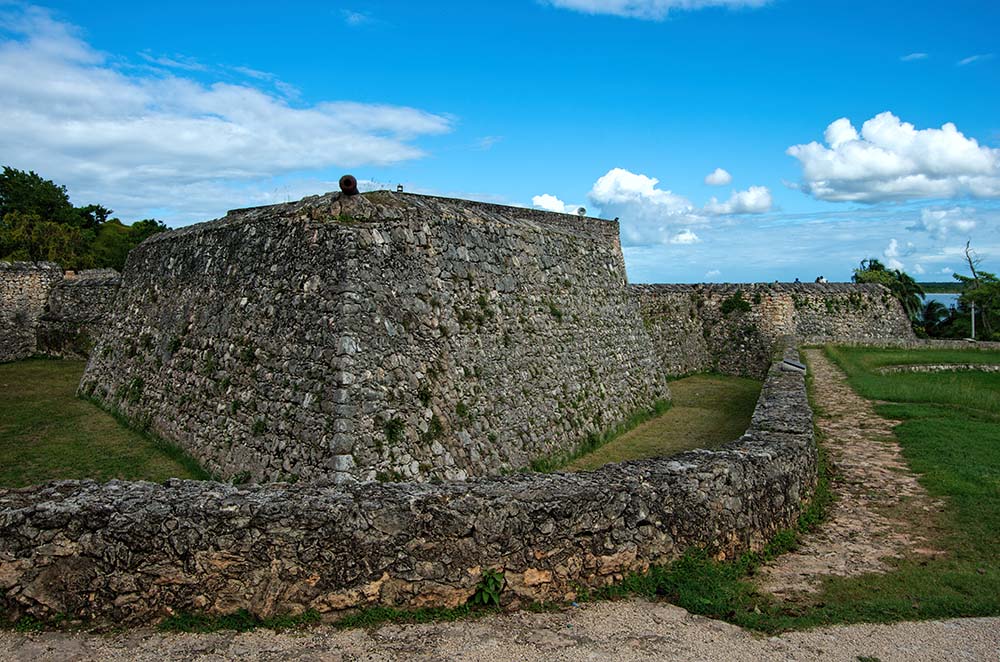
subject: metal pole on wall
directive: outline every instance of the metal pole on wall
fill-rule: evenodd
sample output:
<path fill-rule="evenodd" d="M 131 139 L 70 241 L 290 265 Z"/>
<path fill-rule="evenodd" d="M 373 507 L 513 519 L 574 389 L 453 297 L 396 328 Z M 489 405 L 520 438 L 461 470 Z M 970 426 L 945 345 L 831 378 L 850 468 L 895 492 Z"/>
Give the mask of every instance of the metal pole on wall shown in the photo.
<path fill-rule="evenodd" d="M 974 300 L 971 304 L 971 320 L 972 324 L 971 328 L 972 334 L 971 336 L 974 341 L 976 336 L 975 331 L 975 305 Z"/>

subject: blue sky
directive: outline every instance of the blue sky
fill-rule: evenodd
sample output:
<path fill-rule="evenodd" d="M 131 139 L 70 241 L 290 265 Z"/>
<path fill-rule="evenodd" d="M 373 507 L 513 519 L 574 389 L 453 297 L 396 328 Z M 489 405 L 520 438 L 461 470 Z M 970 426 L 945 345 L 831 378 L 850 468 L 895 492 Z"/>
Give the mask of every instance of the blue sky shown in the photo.
<path fill-rule="evenodd" d="M 924 280 L 948 280 L 950 270 L 962 270 L 962 250 L 969 239 L 989 270 L 1000 271 L 1000 2 L 832 2 L 793 0 L 529 0 L 496 3 L 401 2 L 313 3 L 156 3 L 64 2 L 36 5 L 0 1 L 0 94 L 7 106 L 0 132 L 0 162 L 37 172 L 67 186 L 75 204 L 102 202 L 127 221 L 154 216 L 174 227 L 219 216 L 229 208 L 276 202 L 333 189 L 340 174 L 350 171 L 370 186 L 403 184 L 408 190 L 573 211 L 582 204 L 592 213 L 620 218 L 628 273 L 635 282 L 847 279 L 859 260 L 873 255 Z"/>

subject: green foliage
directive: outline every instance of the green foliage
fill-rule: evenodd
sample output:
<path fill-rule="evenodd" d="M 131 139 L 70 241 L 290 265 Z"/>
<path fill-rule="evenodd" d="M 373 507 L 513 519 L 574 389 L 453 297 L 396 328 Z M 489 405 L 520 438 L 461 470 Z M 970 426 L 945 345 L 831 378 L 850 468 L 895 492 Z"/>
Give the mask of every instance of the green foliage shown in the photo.
<path fill-rule="evenodd" d="M 110 218 L 112 211 L 100 205 L 74 207 L 70 202 L 65 188 L 42 178 L 34 172 L 25 172 L 5 166 L 0 177 L 0 260 L 53 261 L 68 269 L 99 268 L 108 267 L 122 270 L 128 253 L 143 240 L 156 233 L 167 229 L 163 223 L 149 219 L 126 225 L 116 218 Z"/>
<path fill-rule="evenodd" d="M 469 408 L 464 402 L 460 401 L 456 405 L 456 414 L 461 418 L 469 418 L 471 414 Z"/>
<path fill-rule="evenodd" d="M 563 318 L 563 312 L 552 302 L 546 302 L 550 313 L 558 322 L 561 322 Z"/>
<path fill-rule="evenodd" d="M 266 430 L 266 422 L 262 419 L 257 419 L 254 423 L 252 427 L 252 434 L 255 436 L 259 436 L 263 434 Z"/>
<path fill-rule="evenodd" d="M 393 418 L 385 422 L 383 428 L 387 441 L 391 444 L 398 444 L 403 438 L 403 434 L 405 429 L 405 425 L 403 421 L 397 418 Z"/>
<path fill-rule="evenodd" d="M 734 294 L 724 300 L 719 308 L 724 315 L 728 315 L 733 312 L 748 312 L 752 309 L 750 303 L 743 298 L 741 290 L 737 290 Z"/>
<path fill-rule="evenodd" d="M 433 415 L 429 422 L 427 431 L 422 434 L 420 438 L 422 442 L 427 443 L 439 438 L 443 435 L 444 429 L 442 422 L 437 415 Z"/>
<path fill-rule="evenodd" d="M 251 479 L 251 475 L 249 471 L 243 471 L 234 475 L 231 480 L 231 485 L 240 485 L 248 483 Z"/>
<path fill-rule="evenodd" d="M 889 270 L 878 259 L 870 258 L 861 261 L 860 266 L 854 269 L 853 281 L 857 283 L 876 283 L 886 286 L 899 302 L 912 323 L 918 323 L 922 306 L 921 301 L 925 297 L 925 292 L 915 280 L 903 271 L 896 269 Z"/>
<path fill-rule="evenodd" d="M 500 596 L 505 584 L 505 577 L 503 572 L 499 570 L 485 569 L 478 584 L 474 593 L 469 600 L 471 604 L 482 606 L 500 606 Z"/>

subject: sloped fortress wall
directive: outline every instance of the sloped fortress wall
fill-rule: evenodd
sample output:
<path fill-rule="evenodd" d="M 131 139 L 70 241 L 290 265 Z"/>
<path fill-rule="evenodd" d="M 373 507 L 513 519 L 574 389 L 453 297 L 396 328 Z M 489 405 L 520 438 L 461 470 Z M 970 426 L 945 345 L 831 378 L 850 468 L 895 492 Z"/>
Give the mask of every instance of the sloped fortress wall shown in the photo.
<path fill-rule="evenodd" d="M 762 377 L 780 339 L 792 336 L 802 343 L 885 341 L 911 340 L 916 338 L 902 307 L 886 287 L 876 284 L 831 283 L 687 284 L 631 285 L 630 289 L 639 303 L 646 328 L 651 336 L 666 374 L 675 375 L 706 371 Z"/>
<path fill-rule="evenodd" d="M 278 484 L 247 486 L 174 480 L 163 485 L 146 482 L 61 481 L 17 490 L 0 490 L 0 618 L 85 619 L 131 623 L 154 621 L 172 609 L 226 614 L 243 608 L 263 617 L 312 609 L 335 617 L 347 610 L 376 605 L 416 607 L 461 605 L 473 594 L 485 568 L 503 571 L 506 583 L 501 600 L 571 600 L 580 586 L 600 586 L 677 557 L 693 546 L 727 558 L 761 548 L 778 531 L 793 525 L 816 482 L 816 448 L 803 374 L 771 367 L 746 434 L 726 447 L 606 466 L 594 472 L 548 474 L 528 473 L 439 484 Z"/>
<path fill-rule="evenodd" d="M 37 351 L 36 331 L 39 317 L 43 314 L 50 290 L 63 279 L 63 270 L 57 264 L 46 262 L 37 263 L 19 262 L 9 263 L 0 261 L 0 362 L 13 361 L 29 357 Z"/>
<path fill-rule="evenodd" d="M 121 280 L 120 274 L 113 269 L 82 270 L 71 277 L 70 273 L 50 290 L 44 313 L 40 317 L 37 332 L 38 351 L 51 356 L 76 357 L 87 357 L 100 334 L 104 331 L 111 316 Z"/>
<path fill-rule="evenodd" d="M 114 317 L 94 349 L 80 391 L 183 446 L 212 471 L 226 478 L 373 480 L 456 478 L 499 473 L 527 466 L 532 459 L 572 448 L 585 439 L 670 395 L 653 346 L 627 288 L 617 223 L 443 198 L 380 192 L 350 197 L 316 196 L 295 203 L 230 212 L 224 219 L 154 236 L 130 253 Z"/>

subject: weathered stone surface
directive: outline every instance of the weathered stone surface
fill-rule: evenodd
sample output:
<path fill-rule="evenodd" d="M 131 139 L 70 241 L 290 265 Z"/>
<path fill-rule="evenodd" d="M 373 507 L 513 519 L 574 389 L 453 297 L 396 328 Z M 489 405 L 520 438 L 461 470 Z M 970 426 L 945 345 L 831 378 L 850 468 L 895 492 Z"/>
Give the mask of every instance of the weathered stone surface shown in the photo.
<path fill-rule="evenodd" d="M 57 264 L 46 262 L 35 263 L 19 262 L 9 263 L 0 261 L 0 362 L 19 360 L 33 355 L 37 349 L 36 332 L 39 318 L 43 313 L 50 290 L 63 278 L 63 271 Z"/>
<path fill-rule="evenodd" d="M 670 395 L 667 384 L 626 283 L 617 223 L 517 208 L 407 194 L 378 192 L 349 197 L 315 196 L 295 203 L 230 212 L 224 219 L 153 236 L 130 254 L 113 320 L 92 354 L 80 390 L 187 449 L 215 474 L 258 480 L 428 480 L 497 474 L 527 466 L 532 459 L 573 448 L 583 440 Z"/>
<path fill-rule="evenodd" d="M 52 356 L 86 358 L 100 334 L 104 331 L 111 316 L 121 281 L 120 273 L 112 269 L 81 270 L 75 274 L 67 273 L 67 277 L 55 285 L 49 293 L 45 310 L 39 319 L 37 330 L 37 352 Z"/>
<path fill-rule="evenodd" d="M 328 614 L 372 604 L 420 606 L 461 604 L 472 594 L 484 568 L 502 568 L 509 583 L 504 599 L 562 599 L 573 595 L 574 585 L 603 585 L 630 571 L 673 559 L 690 546 L 703 547 L 722 557 L 760 548 L 773 533 L 792 524 L 815 485 L 815 452 L 810 414 L 802 374 L 782 372 L 774 365 L 767 377 L 750 427 L 742 438 L 719 450 L 689 452 L 667 458 L 624 463 L 581 474 L 524 474 L 439 484 L 273 484 L 240 488 L 220 483 L 173 480 L 167 483 L 64 481 L 17 490 L 0 490 L 0 607 L 11 619 L 26 614 L 45 619 L 57 614 L 132 623 L 151 620 L 174 608 L 222 613 L 244 608 L 263 616 L 312 608 Z"/>
<path fill-rule="evenodd" d="M 915 337 L 903 309 L 887 288 L 876 284 L 833 283 L 750 283 L 746 284 L 659 285 L 631 285 L 630 289 L 639 301 L 646 327 L 668 374 L 678 375 L 707 370 L 757 377 L 762 376 L 782 338 L 795 337 L 803 343 L 913 341 Z"/>

